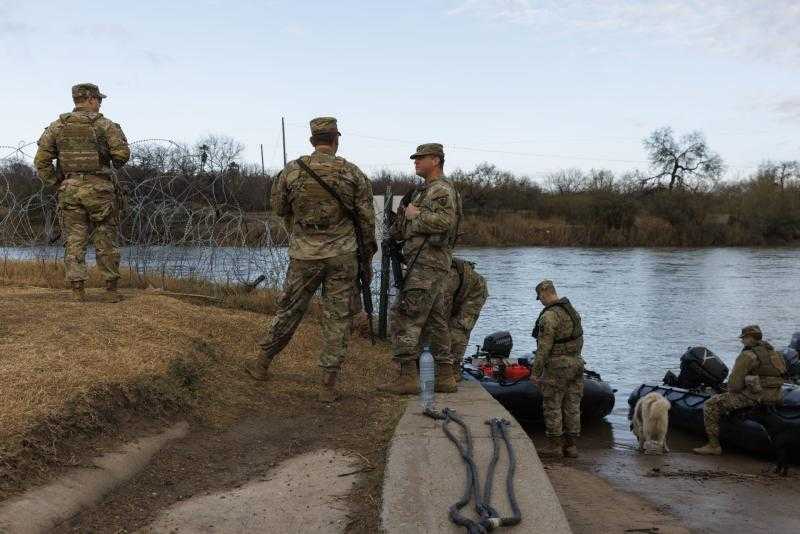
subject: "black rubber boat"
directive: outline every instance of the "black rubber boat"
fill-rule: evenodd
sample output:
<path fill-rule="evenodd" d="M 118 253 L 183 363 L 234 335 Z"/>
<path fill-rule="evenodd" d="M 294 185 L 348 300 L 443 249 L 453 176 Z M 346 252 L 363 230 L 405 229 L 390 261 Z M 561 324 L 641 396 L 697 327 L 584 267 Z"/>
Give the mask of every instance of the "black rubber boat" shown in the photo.
<path fill-rule="evenodd" d="M 477 381 L 496 399 L 515 416 L 526 420 L 537 421 L 543 419 L 543 401 L 540 389 L 529 380 L 530 375 L 531 355 L 513 359 L 509 358 L 513 345 L 513 341 L 509 332 L 498 332 L 486 337 L 482 346 L 474 356 L 465 358 L 461 368 L 464 379 Z M 611 413 L 615 402 L 614 391 L 596 372 L 586 371 L 584 379 L 584 392 L 581 405 L 583 421 L 601 419 Z"/>
<path fill-rule="evenodd" d="M 727 367 L 710 351 L 702 347 L 695 347 L 689 349 L 681 358 L 681 373 L 676 377 L 671 371 L 666 374 L 663 384 L 641 384 L 628 398 L 630 419 L 637 400 L 651 392 L 658 392 L 671 402 L 670 417 L 670 427 L 679 428 L 700 436 L 704 436 L 703 407 L 706 401 L 720 390 L 724 389 L 723 382 L 728 373 Z M 771 454 L 773 449 L 770 437 L 760 421 L 764 418 L 769 418 L 772 427 L 793 434 L 800 440 L 800 384 L 786 383 L 783 387 L 783 401 L 781 406 L 748 409 L 733 413 L 721 422 L 720 440 L 724 445 L 755 454 Z M 792 355 L 785 351 L 787 359 Z"/>

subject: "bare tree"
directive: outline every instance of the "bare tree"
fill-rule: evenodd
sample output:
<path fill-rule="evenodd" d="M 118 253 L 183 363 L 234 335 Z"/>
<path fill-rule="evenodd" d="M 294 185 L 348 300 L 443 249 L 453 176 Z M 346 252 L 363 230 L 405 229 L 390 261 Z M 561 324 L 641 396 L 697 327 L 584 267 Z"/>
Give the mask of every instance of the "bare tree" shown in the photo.
<path fill-rule="evenodd" d="M 599 169 L 591 168 L 585 179 L 585 189 L 589 191 L 598 192 L 602 191 L 607 192 L 614 192 L 617 188 L 616 177 L 612 171 L 607 169 Z"/>
<path fill-rule="evenodd" d="M 559 194 L 568 194 L 580 192 L 584 188 L 586 177 L 581 169 L 575 168 L 568 168 L 549 173 L 545 179 L 548 189 Z"/>
<path fill-rule="evenodd" d="M 710 150 L 702 133 L 698 131 L 691 132 L 676 140 L 672 128 L 664 127 L 656 130 L 643 141 L 644 147 L 648 154 L 653 174 L 645 179 L 643 183 L 653 183 L 660 187 L 664 180 L 668 180 L 668 189 L 701 188 L 709 182 L 714 183 L 718 181 L 725 168 L 721 157 L 717 154 Z"/>
<path fill-rule="evenodd" d="M 767 161 L 761 164 L 756 174 L 756 179 L 761 179 L 770 180 L 783 191 L 788 181 L 800 178 L 800 161 L 796 160 L 785 160 L 779 162 Z"/>

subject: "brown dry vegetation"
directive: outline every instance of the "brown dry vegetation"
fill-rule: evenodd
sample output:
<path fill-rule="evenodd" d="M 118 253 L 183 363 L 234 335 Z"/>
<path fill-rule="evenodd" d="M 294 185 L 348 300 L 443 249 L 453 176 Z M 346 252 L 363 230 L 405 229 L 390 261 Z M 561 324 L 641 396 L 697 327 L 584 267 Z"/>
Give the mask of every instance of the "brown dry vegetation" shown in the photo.
<path fill-rule="evenodd" d="M 246 294 L 197 282 L 168 280 L 167 290 L 218 295 L 223 301 L 210 305 L 208 300 L 175 298 L 147 290 L 123 289 L 126 299 L 116 304 L 101 302 L 102 289 L 89 289 L 87 303 L 71 302 L 63 285 L 63 273 L 56 264 L 0 263 L 0 385 L 5 400 L 0 408 L 0 499 L 48 476 L 65 465 L 81 463 L 81 445 L 100 435 L 113 436 L 131 422 L 189 417 L 202 428 L 226 428 L 247 415 L 253 406 L 271 405 L 262 424 L 271 425 L 269 418 L 300 418 L 320 410 L 316 398 L 320 376 L 316 357 L 323 344 L 313 318 L 305 322 L 274 367 L 276 378 L 265 385 L 248 379 L 242 371 L 243 360 L 252 356 L 270 317 L 247 310 L 270 311 L 275 297 L 264 290 Z M 400 414 L 401 401 L 376 395 L 375 388 L 389 363 L 389 348 L 354 337 L 343 373 L 342 390 L 347 400 L 347 413 L 360 432 L 332 419 L 325 424 L 343 429 L 326 435 L 307 434 L 305 448 L 325 445 L 347 449 L 366 459 L 374 468 L 363 477 L 353 501 L 361 531 L 368 531 L 377 524 L 384 447 Z M 294 438 L 287 432 L 284 455 L 298 452 Z M 142 280 L 126 280 L 142 286 Z"/>

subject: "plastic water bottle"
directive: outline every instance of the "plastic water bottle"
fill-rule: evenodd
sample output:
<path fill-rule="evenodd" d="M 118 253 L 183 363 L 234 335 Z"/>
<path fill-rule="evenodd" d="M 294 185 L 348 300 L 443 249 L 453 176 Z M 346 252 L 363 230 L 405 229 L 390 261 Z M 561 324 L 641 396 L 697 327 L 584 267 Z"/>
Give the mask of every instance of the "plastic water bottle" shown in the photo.
<path fill-rule="evenodd" d="M 433 408 L 435 397 L 435 364 L 433 356 L 429 347 L 425 346 L 421 354 L 419 361 L 419 385 L 421 402 L 423 409 Z"/>

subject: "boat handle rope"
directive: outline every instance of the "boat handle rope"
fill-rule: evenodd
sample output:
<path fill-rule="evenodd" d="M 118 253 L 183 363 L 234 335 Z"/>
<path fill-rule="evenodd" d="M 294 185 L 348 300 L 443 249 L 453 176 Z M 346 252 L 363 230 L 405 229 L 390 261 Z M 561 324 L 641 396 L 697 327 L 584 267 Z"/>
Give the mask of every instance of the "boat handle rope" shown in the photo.
<path fill-rule="evenodd" d="M 490 428 L 493 446 L 492 456 L 487 472 L 483 496 L 481 493 L 478 469 L 473 457 L 474 448 L 471 432 L 462 419 L 451 409 L 445 408 L 440 412 L 427 408 L 423 412 L 426 416 L 442 421 L 442 428 L 446 436 L 456 447 L 465 466 L 466 478 L 464 491 L 460 499 L 448 508 L 449 519 L 455 524 L 464 527 L 468 534 L 485 534 L 497 528 L 518 525 L 522 519 L 521 512 L 516 499 L 513 480 L 516 469 L 516 456 L 507 429 L 511 423 L 505 419 L 491 418 L 485 422 Z M 499 513 L 490 505 L 494 475 L 500 452 L 500 439 L 505 443 L 509 463 L 506 478 L 506 489 L 512 512 L 511 517 L 500 517 Z M 475 502 L 475 509 L 480 518 L 478 522 L 463 515 L 461 511 L 473 498 Z M 455 423 L 462 428 L 462 439 L 458 439 L 449 427 L 450 423 Z"/>

